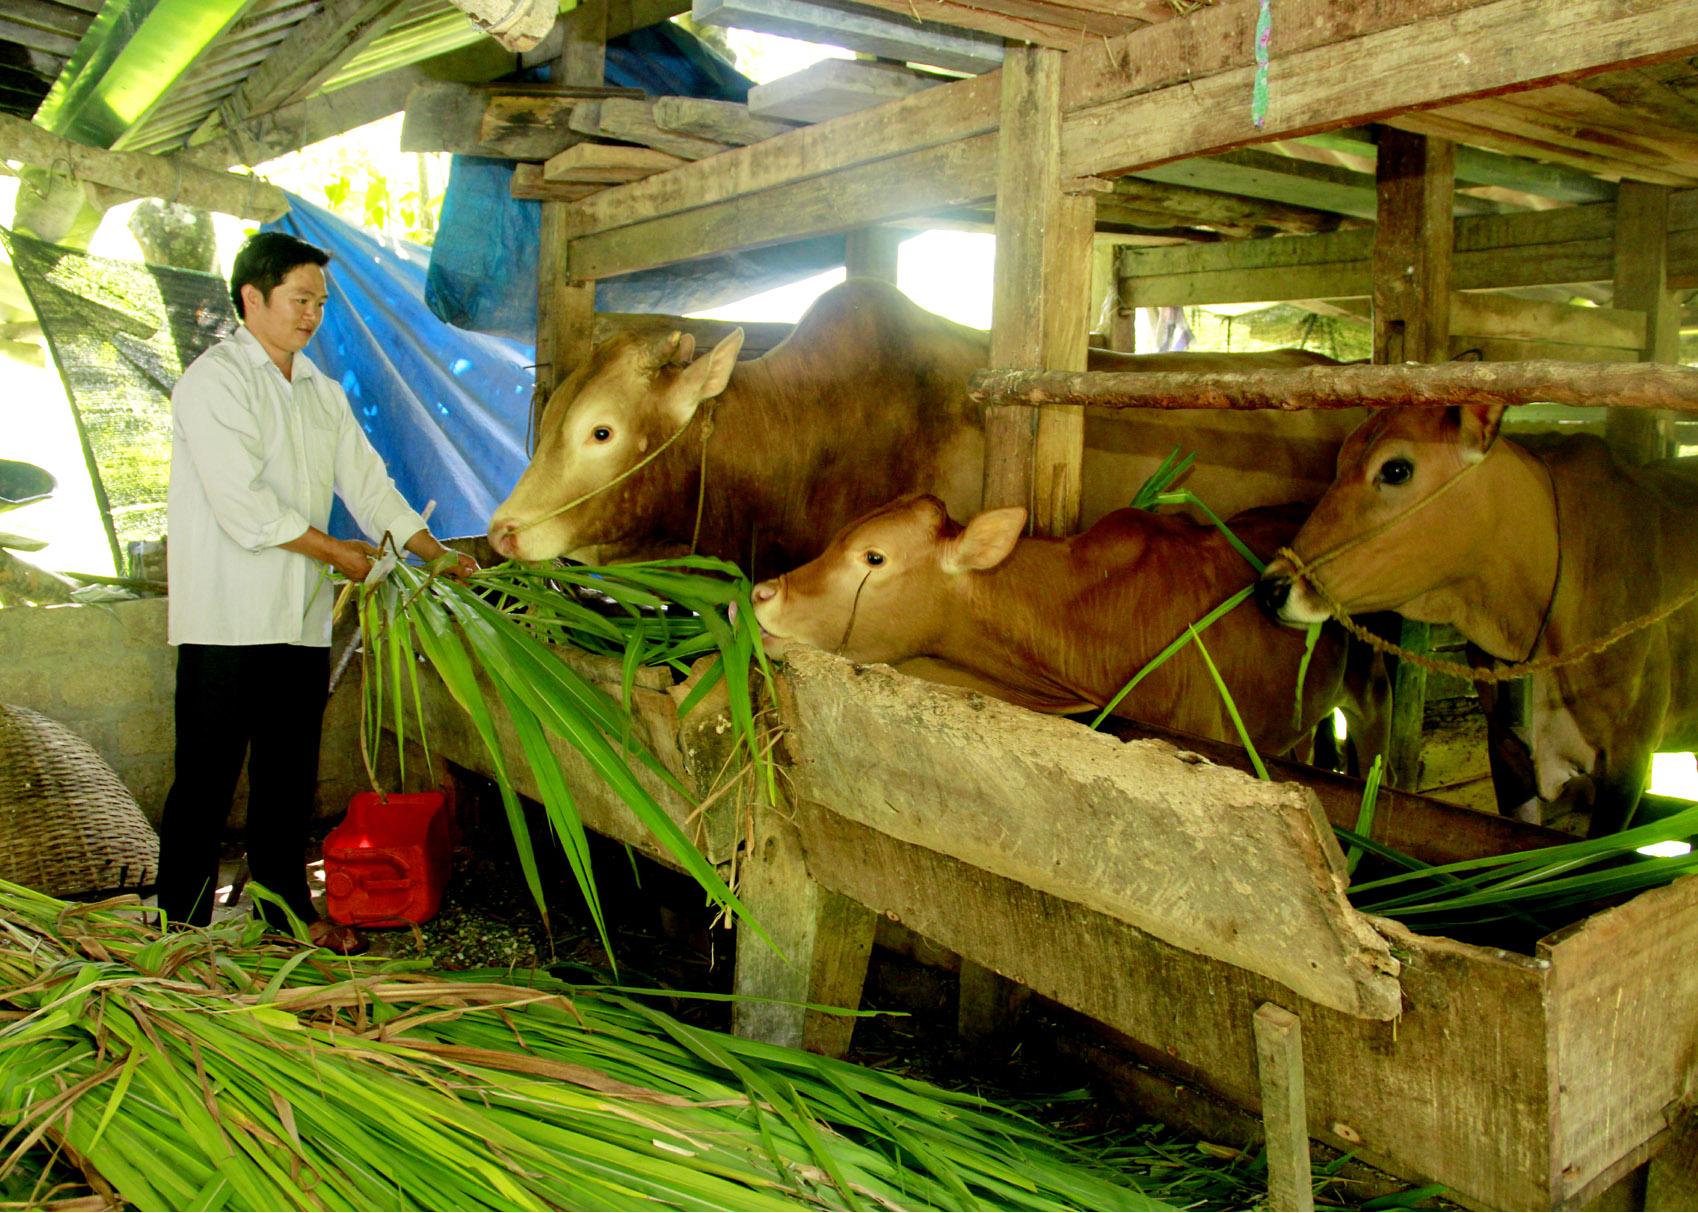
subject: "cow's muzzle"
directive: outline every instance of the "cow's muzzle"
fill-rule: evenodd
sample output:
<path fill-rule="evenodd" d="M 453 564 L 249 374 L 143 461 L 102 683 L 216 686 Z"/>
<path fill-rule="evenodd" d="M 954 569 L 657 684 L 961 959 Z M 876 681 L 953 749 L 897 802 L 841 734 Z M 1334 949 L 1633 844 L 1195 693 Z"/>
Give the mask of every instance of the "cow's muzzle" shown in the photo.
<path fill-rule="evenodd" d="M 1290 598 L 1293 584 L 1291 575 L 1278 569 L 1274 566 L 1269 566 L 1256 583 L 1254 596 L 1261 609 L 1269 616 L 1277 620 L 1282 619 L 1282 613 Z"/>

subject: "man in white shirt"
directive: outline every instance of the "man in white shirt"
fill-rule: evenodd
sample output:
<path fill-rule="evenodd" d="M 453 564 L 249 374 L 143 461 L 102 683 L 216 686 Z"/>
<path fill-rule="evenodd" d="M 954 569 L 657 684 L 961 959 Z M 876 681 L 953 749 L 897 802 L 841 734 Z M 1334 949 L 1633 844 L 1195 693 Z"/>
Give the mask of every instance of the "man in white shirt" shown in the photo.
<path fill-rule="evenodd" d="M 371 538 L 389 537 L 427 561 L 449 554 L 400 495 L 349 407 L 344 391 L 301 352 L 319 326 L 327 297 L 324 250 L 282 232 L 263 232 L 248 240 L 234 262 L 230 293 L 245 327 L 193 362 L 173 392 L 173 447 L 168 501 L 169 639 L 178 649 L 175 780 L 166 802 L 161 833 L 159 904 L 171 922 L 209 923 L 220 841 L 244 755 L 248 754 L 250 791 L 246 840 L 250 872 L 310 925 L 314 941 L 343 952 L 360 946 L 358 935 L 317 917 L 305 880 L 305 845 L 315 790 L 335 587 L 326 580 L 331 569 L 356 582 L 369 572 L 378 549 L 362 541 L 333 539 L 326 531 L 334 492 Z M 478 569 L 471 557 L 458 554 L 447 572 L 462 578 Z"/>

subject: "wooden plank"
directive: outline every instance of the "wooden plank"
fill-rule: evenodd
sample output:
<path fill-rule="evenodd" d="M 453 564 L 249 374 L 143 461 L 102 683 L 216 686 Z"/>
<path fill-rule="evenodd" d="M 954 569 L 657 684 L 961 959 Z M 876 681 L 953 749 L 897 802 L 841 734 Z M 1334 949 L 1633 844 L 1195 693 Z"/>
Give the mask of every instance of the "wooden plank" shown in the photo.
<path fill-rule="evenodd" d="M 1252 94 L 1254 66 L 1235 67 L 1178 85 L 1072 112 L 1064 132 L 1063 175 L 1116 175 L 1180 158 L 1370 121 L 1411 109 L 1426 108 L 1633 62 L 1676 58 L 1698 50 L 1698 0 L 1672 0 L 1644 5 L 1621 4 L 1616 0 L 1579 0 L 1556 9 L 1540 0 L 1497 0 L 1354 38 L 1348 44 L 1282 53 L 1270 63 L 1268 113 L 1258 127 L 1245 100 Z M 1124 50 L 1138 58 L 1140 40 L 1167 27 L 1152 27 L 1121 39 Z"/>
<path fill-rule="evenodd" d="M 704 256 L 729 249 L 743 249 L 868 226 L 875 221 L 918 216 L 982 201 L 994 194 L 996 135 L 981 136 L 859 166 L 836 175 L 828 192 L 810 180 L 797 181 L 750 197 L 736 198 L 699 209 L 574 239 L 570 248 L 573 275 L 588 279 Z M 620 186 L 573 205 L 578 214 L 633 186 Z M 711 167 L 730 157 L 794 137 L 785 136 L 754 148 L 738 149 L 697 164 Z M 662 183 L 696 167 L 687 166 L 652 179 Z"/>
<path fill-rule="evenodd" d="M 800 123 L 816 123 L 914 95 L 946 83 L 942 78 L 916 72 L 894 64 L 833 58 L 821 60 L 792 74 L 752 87 L 748 95 L 748 111 L 757 118 Z"/>
<path fill-rule="evenodd" d="M 241 123 L 210 140 L 180 152 L 195 163 L 222 168 L 243 164 L 253 166 L 405 109 L 415 87 L 433 81 L 474 82 L 492 79 L 511 71 L 512 57 L 486 41 L 348 86 L 330 94 L 320 94 Z"/>
<path fill-rule="evenodd" d="M 1679 362 L 1679 304 L 1668 288 L 1669 192 L 1666 188 L 1624 180 L 1616 204 L 1615 273 L 1613 301 L 1619 306 L 1641 310 L 1646 315 L 1646 340 L 1640 356 L 1644 361 L 1668 363 Z M 1606 419 L 1605 440 L 1629 463 L 1647 463 L 1675 453 L 1672 417 L 1612 411 Z"/>
<path fill-rule="evenodd" d="M 542 177 L 545 182 L 603 185 L 630 181 L 655 174 L 684 163 L 681 158 L 652 148 L 596 143 L 579 143 L 551 158 L 543 167 Z"/>
<path fill-rule="evenodd" d="M 545 84 L 492 84 L 474 85 L 441 82 L 424 84 L 408 95 L 400 145 L 403 151 L 440 152 L 542 162 L 578 141 L 568 123 L 575 106 L 612 97 L 641 97 L 639 90 L 587 86 L 573 87 Z"/>
<path fill-rule="evenodd" d="M 264 221 L 276 218 L 290 209 L 283 191 L 259 178 L 216 171 L 175 156 L 157 156 L 144 153 L 109 151 L 66 140 L 17 117 L 0 114 L 0 138 L 8 157 L 29 164 L 66 169 L 77 180 L 97 183 L 130 196 L 161 198 L 191 206 Z"/>
<path fill-rule="evenodd" d="M 921 62 L 947 69 L 973 73 L 995 68 L 1002 58 L 1001 41 L 967 29 L 920 21 L 914 12 L 904 12 L 897 20 L 875 10 L 854 5 L 837 6 L 800 0 L 695 0 L 691 13 L 696 22 L 709 25 L 727 25 L 834 46 L 897 62 Z"/>
<path fill-rule="evenodd" d="M 1657 115 L 1628 108 L 1575 84 L 1555 84 L 1528 93 L 1514 94 L 1469 104 L 1465 109 L 1479 109 L 1500 121 L 1508 120 L 1521 130 L 1521 123 L 1531 123 L 1546 139 L 1566 147 L 1601 149 L 1626 164 L 1662 168 L 1691 180 L 1698 172 L 1691 165 L 1698 157 L 1698 134 L 1659 121 Z"/>
<path fill-rule="evenodd" d="M 1637 352 L 1614 347 L 1473 336 L 1453 334 L 1449 346 L 1450 357 L 1454 358 L 1466 355 L 1489 362 L 1516 361 L 1560 361 L 1576 363 L 1630 363 L 1637 360 Z M 1593 401 L 1600 405 L 1605 402 Z"/>
<path fill-rule="evenodd" d="M 1404 1015 L 1396 1022 L 1366 1021 L 1301 1001 L 1273 980 L 1166 944 L 1121 921 L 940 851 L 907 842 L 804 798 L 796 807 L 811 868 L 822 883 L 933 940 L 1125 1034 L 1141 1061 L 1246 1109 L 1258 1106 L 1251 1013 L 1265 1001 L 1292 1008 L 1306 1023 L 1305 1072 L 1309 1116 L 1317 1137 L 1416 1183 L 1444 1181 L 1448 1198 L 1476 1208 L 1551 1208 L 1550 1086 L 1542 1030 L 1544 972 L 1534 960 L 1387 927 L 1407 956 Z M 1096 820 L 1116 823 L 1122 811 L 1104 804 Z M 1002 808 L 1007 820 L 1029 816 L 1014 800 Z"/>
<path fill-rule="evenodd" d="M 1626 146 L 1620 138 L 1600 137 L 1595 140 L 1568 135 L 1542 116 L 1511 101 L 1492 99 L 1388 118 L 1386 124 L 1410 131 L 1469 142 L 1509 154 L 1549 161 L 1612 179 L 1631 177 L 1668 185 L 1690 185 L 1697 177 L 1652 151 Z M 1528 96 L 1537 98 L 1546 90 L 1536 90 Z"/>
<path fill-rule="evenodd" d="M 652 115 L 656 124 L 666 130 L 694 136 L 728 146 L 744 146 L 793 131 L 796 124 L 752 114 L 746 104 L 700 98 L 664 96 L 654 99 Z"/>
<path fill-rule="evenodd" d="M 605 101 L 575 107 L 569 119 L 571 130 L 591 137 L 623 141 L 662 151 L 682 161 L 699 160 L 726 150 L 726 144 L 662 129 L 653 118 L 651 102 L 645 99 L 610 99 Z"/>
<path fill-rule="evenodd" d="M 1163 215 L 1171 223 L 1182 223 L 1186 226 L 1207 226 L 1228 235 L 1249 236 L 1258 232 L 1274 231 L 1291 234 L 1312 234 L 1334 230 L 1341 224 L 1338 215 L 1326 210 L 1246 198 L 1205 189 L 1196 189 L 1130 176 L 1114 180 L 1112 193 L 1098 196 L 1098 225 L 1100 230 L 1105 219 L 1116 214 L 1121 206 L 1145 208 Z"/>
<path fill-rule="evenodd" d="M 530 434 L 541 435 L 541 417 L 552 394 L 591 353 L 594 328 L 595 283 L 573 275 L 568 260 L 571 202 L 543 202 L 539 236 L 539 275 L 536 346 L 536 378 L 533 392 Z M 560 54 L 551 67 L 550 78 L 565 87 L 601 87 L 604 83 L 609 0 L 581 0 L 577 7 L 557 21 L 561 34 Z"/>
<path fill-rule="evenodd" d="M 1059 156 L 1061 53 L 1047 48 L 1010 48 L 1003 69 L 1002 121 L 997 176 L 997 238 L 990 362 L 998 366 L 1083 370 L 1087 355 L 1089 274 L 1095 203 L 1086 195 L 1064 195 L 1057 169 Z M 985 506 L 1025 505 L 1035 534 L 1064 535 L 1078 528 L 1084 440 L 1084 410 L 1065 407 L 1040 409 L 1036 418 L 992 410 L 986 413 Z"/>
<path fill-rule="evenodd" d="M 574 202 L 590 196 L 608 187 L 603 184 L 549 182 L 543 177 L 544 166 L 540 164 L 519 163 L 515 165 L 510 185 L 510 195 L 516 199 L 555 202 Z"/>
<path fill-rule="evenodd" d="M 1186 762 L 1160 743 L 1122 743 L 1064 720 L 1039 716 L 996 701 L 965 699 L 877 666 L 858 669 L 827 653 L 807 649 L 789 655 L 779 689 L 796 794 L 901 841 L 956 856 L 969 864 L 1109 914 L 1178 946 L 1232 961 L 1350 1015 L 1389 1019 L 1399 1013 L 1398 968 L 1385 941 L 1343 899 L 1342 859 L 1313 797 L 1298 786 L 1265 784 L 1232 771 Z M 1228 847 L 1235 861 L 1225 867 L 1208 859 L 1218 845 Z M 1009 805 L 1040 805 L 1042 814 L 1010 813 Z M 1022 967 L 991 966 L 1017 977 Z M 810 864 L 818 880 L 829 881 L 818 864 Z"/>
<path fill-rule="evenodd" d="M 972 30 L 1017 42 L 1070 51 L 1077 50 L 1085 40 L 1080 29 L 1048 19 L 1052 14 L 1027 6 L 1018 14 L 1005 11 L 1008 6 L 1000 4 L 969 5 L 950 0 L 866 0 L 855 0 L 860 4 L 892 13 L 900 17 L 915 19 L 965 30 Z M 1065 14 L 1056 13 L 1057 17 L 1065 21 Z"/>
<path fill-rule="evenodd" d="M 1455 177 L 1450 143 L 1388 129 L 1381 143 L 1377 165 L 1379 208 L 1372 254 L 1374 357 L 1376 363 L 1434 362 L 1448 357 L 1451 258 L 1455 230 L 1450 209 Z"/>
<path fill-rule="evenodd" d="M 1278 1210 L 1312 1211 L 1314 1207 L 1303 1067 L 1301 1023 L 1297 1016 L 1270 1001 L 1257 1009 L 1253 1017 L 1267 1158 L 1269 1206 Z"/>
<path fill-rule="evenodd" d="M 1454 292 L 1450 302 L 1450 329 L 1453 337 L 1461 336 L 1612 348 L 1636 352 L 1644 346 L 1645 316 L 1642 311 L 1613 308 L 1587 307 L 1525 299 L 1497 294 Z"/>
<path fill-rule="evenodd" d="M 1685 879 L 1646 893 L 1541 942 L 1537 955 L 1551 965 L 1549 1010 L 1554 1092 L 1558 1201 L 1580 1193 L 1617 1163 L 1669 1127 L 1669 1113 L 1692 1097 L 1693 1040 L 1698 1040 L 1698 970 L 1690 962 L 1698 952 L 1698 880 Z"/>
<path fill-rule="evenodd" d="M 313 93 L 343 65 L 380 36 L 397 17 L 402 6 L 400 0 L 327 0 L 292 29 L 287 44 L 289 51 L 274 54 L 204 121 L 194 138 L 204 139 Z"/>
<path fill-rule="evenodd" d="M 814 178 L 827 173 L 946 144 L 996 130 L 1000 76 L 991 73 L 807 128 L 681 168 L 656 179 L 622 187 L 575 209 L 574 233 L 587 234 L 708 206 L 747 194 Z"/>
<path fill-rule="evenodd" d="M 733 1030 L 737 1035 L 791 1048 L 808 1048 L 828 1056 L 840 1056 L 849 1049 L 854 1019 L 807 1009 L 806 1004 L 858 1008 L 876 923 L 870 911 L 818 885 L 809 874 L 796 828 L 781 813 L 767 812 L 759 815 L 751 851 L 744 861 L 738 895 L 772 939 L 770 944 L 739 923 L 732 991 L 741 997 L 732 1007 Z"/>
<path fill-rule="evenodd" d="M 845 245 L 845 273 L 851 277 L 873 277 L 895 284 L 898 280 L 899 247 L 907 233 L 888 227 L 858 229 L 847 233 Z"/>

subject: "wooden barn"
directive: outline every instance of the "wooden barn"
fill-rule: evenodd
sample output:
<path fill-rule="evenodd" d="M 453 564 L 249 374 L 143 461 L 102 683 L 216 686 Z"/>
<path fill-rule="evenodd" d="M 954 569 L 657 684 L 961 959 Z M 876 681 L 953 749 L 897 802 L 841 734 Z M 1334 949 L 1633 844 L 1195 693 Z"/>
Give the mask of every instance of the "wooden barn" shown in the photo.
<path fill-rule="evenodd" d="M 8 0 L 0 14 L 0 156 L 25 178 L 33 233 L 69 244 L 93 207 L 141 196 L 267 221 L 287 208 L 283 193 L 245 168 L 401 111 L 406 149 L 515 161 L 511 195 L 540 204 L 532 424 L 610 333 L 651 331 L 656 323 L 596 312 L 597 283 L 752 250 L 841 235 L 848 274 L 895 283 L 899 241 L 927 227 L 995 232 L 993 325 L 968 391 L 983 444 L 979 507 L 1025 507 L 1033 536 L 1070 537 L 1131 496 L 1147 463 L 1251 410 L 1295 427 L 1340 408 L 1461 401 L 1512 405 L 1509 427 L 1599 434 L 1624 467 L 1683 454 L 1698 401 L 1692 334 L 1698 330 L 1698 0 L 974 0 L 696 0 L 692 22 L 788 35 L 856 52 L 755 87 L 741 103 L 610 86 L 608 42 L 684 13 L 676 0 L 369 0 Z M 1432 866 L 1562 844 L 1571 837 L 1493 812 L 1483 748 L 1472 760 L 1473 808 L 1421 794 L 1423 702 L 1464 688 L 1406 659 L 1396 670 L 1386 786 L 1369 826 L 1358 781 L 1291 762 L 1257 780 L 1239 748 L 1132 722 L 1111 733 L 803 647 L 778 662 L 770 696 L 782 790 L 773 800 L 712 796 L 730 755 L 726 692 L 692 695 L 668 672 L 562 647 L 558 661 L 625 704 L 659 767 L 638 780 L 771 934 L 770 948 L 739 927 L 737 1032 L 832 1055 L 846 1050 L 856 1021 L 818 1008 L 858 1006 L 874 942 L 901 927 L 958 957 L 961 1033 L 985 1037 L 1009 1025 L 1033 994 L 1098 1025 L 1118 1085 L 1140 1109 L 1200 1131 L 1251 1114 L 1265 1127 L 1272 1208 L 1309 1208 L 1311 1140 L 1474 1208 L 1691 1208 L 1698 1203 L 1698 879 L 1612 897 L 1515 946 L 1421 929 L 1353 906 L 1340 826 Z M 158 604 L 0 610 L 0 701 L 56 716 L 89 741 L 154 817 L 169 783 L 171 654 Z M 1128 363 L 1092 351 L 1135 355 L 1137 310 L 1274 303 L 1369 327 L 1373 366 Z M 497 712 L 498 764 L 451 682 L 426 672 L 418 694 L 444 778 L 507 767 L 520 792 L 543 799 L 530 738 Z M 683 866 L 577 748 L 552 746 L 585 825 L 666 864 Z M 1214 474 L 1249 493 L 1307 439 L 1271 423 L 1263 438 L 1216 442 Z M 358 700 L 331 700 L 321 798 L 360 787 Z M 16 283 L 0 280 L 0 337 L 24 340 L 35 321 Z M 114 672 L 72 687 L 63 653 L 98 653 Z M 1398 641 L 1419 654 L 1452 642 L 1437 626 L 1405 621 Z M 788 330 L 746 325 L 744 360 L 776 346 Z M 728 326 L 673 318 L 707 352 Z M 1331 477 L 1335 439 L 1314 474 L 1311 504 Z"/>

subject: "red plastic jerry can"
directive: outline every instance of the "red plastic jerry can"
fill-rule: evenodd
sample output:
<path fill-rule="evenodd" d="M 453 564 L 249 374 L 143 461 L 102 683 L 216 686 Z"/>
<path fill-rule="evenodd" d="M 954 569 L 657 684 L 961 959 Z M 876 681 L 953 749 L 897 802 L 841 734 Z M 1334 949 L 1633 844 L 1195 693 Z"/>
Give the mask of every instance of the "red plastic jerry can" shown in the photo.
<path fill-rule="evenodd" d="M 346 816 L 326 837 L 323 848 L 328 916 L 339 924 L 374 927 L 425 923 L 436 914 L 451 868 L 450 811 L 443 791 L 382 795 L 373 791 L 354 794 Z"/>

